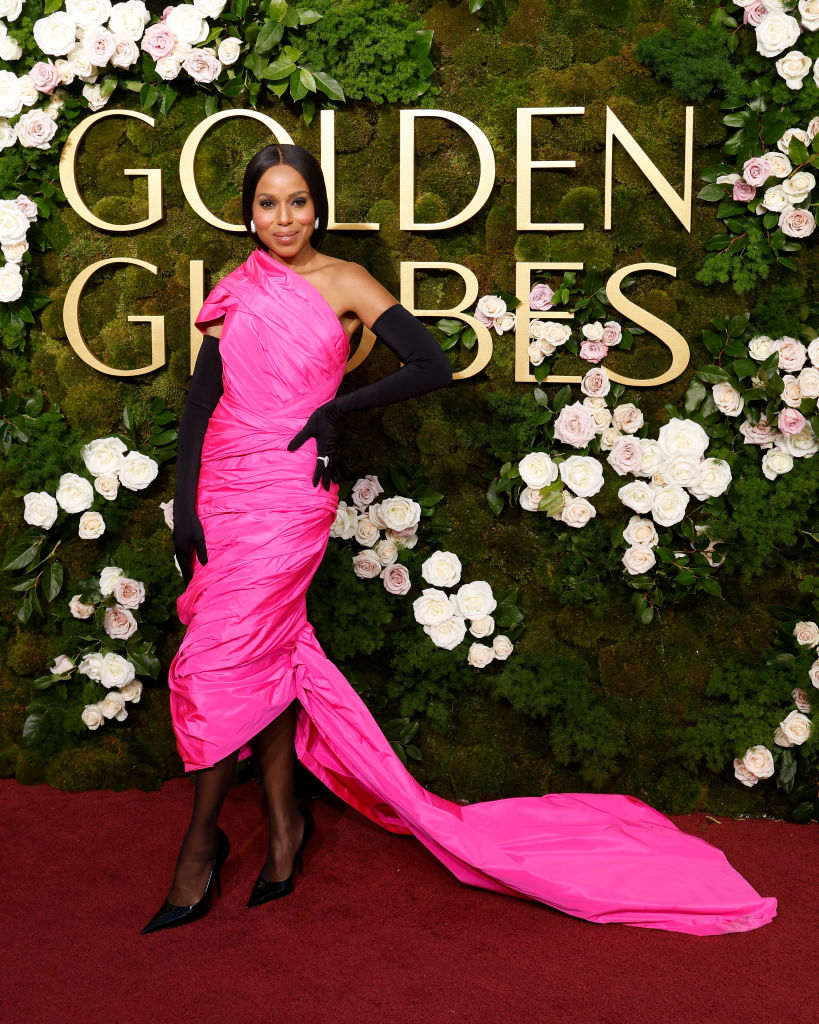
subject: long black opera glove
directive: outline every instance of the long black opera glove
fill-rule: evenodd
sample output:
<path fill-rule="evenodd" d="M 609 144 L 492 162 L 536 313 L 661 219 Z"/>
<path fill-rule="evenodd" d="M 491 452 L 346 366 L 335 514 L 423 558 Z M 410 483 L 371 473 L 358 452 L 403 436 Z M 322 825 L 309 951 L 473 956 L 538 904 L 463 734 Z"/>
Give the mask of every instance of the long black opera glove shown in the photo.
<path fill-rule="evenodd" d="M 223 391 L 222 361 L 219 349 L 219 339 L 213 335 L 205 334 L 198 353 L 192 378 L 178 433 L 177 446 L 177 471 L 173 513 L 173 541 L 176 555 L 186 588 L 193 576 L 193 554 L 195 550 L 200 563 L 205 565 L 208 559 L 203 528 L 196 511 L 196 500 L 203 442 L 209 420 Z"/>
<path fill-rule="evenodd" d="M 398 370 L 377 381 L 346 394 L 337 396 L 314 411 L 304 426 L 287 445 L 290 452 L 299 447 L 310 437 L 315 437 L 318 456 L 312 482 L 315 487 L 320 481 L 325 490 L 329 490 L 331 481 L 338 483 L 340 479 L 337 463 L 337 432 L 339 417 L 351 411 L 391 404 L 443 387 L 452 381 L 452 372 L 448 359 L 436 340 L 420 320 L 410 313 L 399 302 L 385 309 L 376 319 L 370 329 L 405 363 Z"/>

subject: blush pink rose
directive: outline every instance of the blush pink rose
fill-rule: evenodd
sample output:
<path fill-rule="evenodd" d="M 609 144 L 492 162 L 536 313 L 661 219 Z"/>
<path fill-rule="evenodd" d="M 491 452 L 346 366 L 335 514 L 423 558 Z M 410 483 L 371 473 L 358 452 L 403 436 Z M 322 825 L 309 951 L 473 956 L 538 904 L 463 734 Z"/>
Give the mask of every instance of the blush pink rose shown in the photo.
<path fill-rule="evenodd" d="M 353 487 L 351 492 L 353 503 L 358 510 L 362 511 L 369 505 L 370 505 L 377 495 L 383 493 L 383 488 L 375 475 L 367 474 L 366 476 L 357 480 Z"/>
<path fill-rule="evenodd" d="M 787 435 L 797 434 L 806 426 L 806 420 L 802 413 L 795 409 L 788 408 L 780 411 L 777 423 L 781 433 Z"/>
<path fill-rule="evenodd" d="M 163 11 L 161 15 L 161 22 L 165 22 L 168 16 L 173 9 L 174 11 L 174 6 L 167 6 Z"/>
<path fill-rule="evenodd" d="M 222 65 L 211 48 L 199 47 L 191 50 L 183 60 L 182 66 L 196 82 L 204 84 L 214 81 L 222 71 Z"/>
<path fill-rule="evenodd" d="M 752 425 L 747 419 L 742 423 L 739 429 L 745 440 L 745 444 L 751 444 L 760 446 L 762 448 L 771 448 L 778 434 L 777 430 L 769 425 L 763 415 L 757 425 Z"/>
<path fill-rule="evenodd" d="M 388 566 L 380 573 L 384 586 L 388 593 L 396 595 L 405 595 L 409 590 L 411 585 L 408 568 L 404 565 L 399 563 L 394 563 Z"/>
<path fill-rule="evenodd" d="M 13 202 L 24 214 L 31 223 L 38 219 L 38 209 L 35 203 L 25 195 L 19 194 Z"/>
<path fill-rule="evenodd" d="M 756 196 L 756 187 L 747 183 L 746 181 L 740 180 L 733 185 L 732 197 L 735 201 L 744 202 L 749 202 Z"/>
<path fill-rule="evenodd" d="M 33 85 L 39 92 L 50 95 L 61 81 L 60 75 L 54 64 L 50 61 L 46 62 L 41 61 L 34 64 L 28 73 Z"/>
<path fill-rule="evenodd" d="M 778 225 L 786 236 L 797 238 L 807 237 L 813 233 L 816 227 L 815 217 L 811 211 L 803 208 L 796 208 L 791 205 L 786 205 L 780 213 Z"/>
<path fill-rule="evenodd" d="M 174 32 L 161 23 L 155 23 L 146 28 L 140 44 L 141 48 L 145 51 L 156 61 L 172 55 L 178 40 Z M 167 7 L 166 13 L 172 9 Z"/>
<path fill-rule="evenodd" d="M 803 343 L 789 336 L 785 336 L 774 343 L 779 355 L 778 368 L 791 372 L 796 372 L 802 369 L 807 358 L 807 350 Z"/>
<path fill-rule="evenodd" d="M 528 302 L 530 309 L 545 310 L 552 308 L 553 289 L 547 285 L 542 283 L 537 283 L 532 289 L 529 295 Z"/>
<path fill-rule="evenodd" d="M 581 343 L 579 353 L 580 357 L 589 362 L 594 364 L 605 358 L 608 352 L 607 346 L 601 341 L 593 341 L 585 340 Z"/>
<path fill-rule="evenodd" d="M 639 439 L 629 436 L 619 437 L 607 456 L 607 461 L 618 474 L 622 476 L 630 473 L 635 475 L 640 468 L 643 450 Z"/>
<path fill-rule="evenodd" d="M 554 423 L 554 439 L 578 448 L 585 447 L 596 435 L 594 419 L 589 411 L 580 402 L 576 402 L 571 405 L 563 406 Z"/>
<path fill-rule="evenodd" d="M 743 24 L 749 24 L 755 27 L 759 25 L 768 13 L 767 9 L 763 2 L 755 2 L 745 8 L 743 19 Z"/>
<path fill-rule="evenodd" d="M 131 611 L 118 605 L 106 608 L 104 615 L 103 626 L 106 633 L 113 638 L 126 640 L 137 630 L 138 625 Z"/>
<path fill-rule="evenodd" d="M 764 157 L 753 157 L 746 161 L 743 166 L 743 177 L 746 183 L 756 187 L 762 185 L 773 173 L 769 163 Z"/>
<path fill-rule="evenodd" d="M 603 332 L 600 342 L 608 348 L 619 344 L 622 339 L 622 331 L 621 327 L 617 322 L 611 321 L 605 321 Z"/>

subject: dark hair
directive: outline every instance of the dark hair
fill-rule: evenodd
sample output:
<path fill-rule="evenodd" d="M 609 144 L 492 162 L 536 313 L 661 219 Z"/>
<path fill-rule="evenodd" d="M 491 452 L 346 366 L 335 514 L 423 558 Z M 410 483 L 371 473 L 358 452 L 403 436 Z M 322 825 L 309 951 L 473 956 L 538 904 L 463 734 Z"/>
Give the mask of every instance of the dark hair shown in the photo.
<path fill-rule="evenodd" d="M 250 230 L 253 203 L 258 182 L 263 173 L 272 166 L 287 164 L 297 170 L 305 180 L 311 195 L 319 222 L 310 239 L 310 244 L 318 250 L 326 233 L 328 218 L 328 202 L 325 181 L 320 164 L 310 152 L 299 145 L 277 143 L 265 147 L 254 155 L 249 162 L 244 175 L 242 191 L 242 217 L 247 230 L 258 246 L 267 249 L 256 234 Z"/>

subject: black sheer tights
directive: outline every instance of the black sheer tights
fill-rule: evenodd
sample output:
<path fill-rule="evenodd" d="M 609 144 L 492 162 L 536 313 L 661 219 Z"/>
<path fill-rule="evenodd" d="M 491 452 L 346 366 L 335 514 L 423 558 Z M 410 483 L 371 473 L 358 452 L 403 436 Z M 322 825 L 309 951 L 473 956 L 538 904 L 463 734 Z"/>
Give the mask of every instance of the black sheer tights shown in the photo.
<path fill-rule="evenodd" d="M 266 880 L 283 880 L 291 873 L 295 854 L 303 834 L 304 821 L 296 803 L 294 781 L 295 759 L 294 737 L 299 703 L 295 701 L 255 737 L 251 743 L 262 774 L 269 817 L 269 839 L 268 856 L 261 873 Z M 223 802 L 234 775 L 239 753 L 235 751 L 211 767 L 195 771 L 195 795 L 191 821 L 182 843 L 168 900 L 175 905 L 191 905 L 201 900 L 216 850 L 216 827 Z"/>

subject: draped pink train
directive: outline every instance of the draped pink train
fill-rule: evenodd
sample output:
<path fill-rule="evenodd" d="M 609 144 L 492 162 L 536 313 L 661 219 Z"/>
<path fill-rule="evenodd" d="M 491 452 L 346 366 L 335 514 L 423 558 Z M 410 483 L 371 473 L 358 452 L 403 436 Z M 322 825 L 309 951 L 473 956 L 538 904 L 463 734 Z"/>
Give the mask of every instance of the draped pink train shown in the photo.
<path fill-rule="evenodd" d="M 209 551 L 206 566 L 196 560 L 193 578 L 177 602 L 178 615 L 188 628 L 169 671 L 172 719 L 186 771 L 209 766 L 237 749 L 248 757 L 250 739 L 296 698 L 300 703 L 295 745 L 299 760 L 342 799 L 390 832 L 415 835 L 461 882 L 508 895 L 536 900 L 583 919 L 705 935 L 751 930 L 770 922 L 776 913 L 776 899 L 761 897 L 716 848 L 686 833 L 641 800 L 626 795 L 571 793 L 504 799 L 463 806 L 434 795 L 419 784 L 401 763 L 360 697 L 321 648 L 306 617 L 306 591 L 324 553 L 338 502 L 337 485 L 327 492 L 311 483 L 316 451 L 314 439 L 292 453 L 285 447 L 315 408 L 336 394 L 350 349 L 344 329 L 320 292 L 292 269 L 259 249 L 212 290 L 196 321 L 200 328 L 225 315 L 221 341 L 224 389 L 206 432 L 196 504 Z"/>

